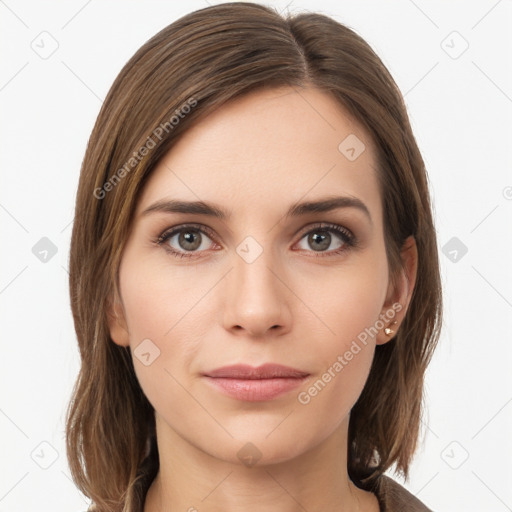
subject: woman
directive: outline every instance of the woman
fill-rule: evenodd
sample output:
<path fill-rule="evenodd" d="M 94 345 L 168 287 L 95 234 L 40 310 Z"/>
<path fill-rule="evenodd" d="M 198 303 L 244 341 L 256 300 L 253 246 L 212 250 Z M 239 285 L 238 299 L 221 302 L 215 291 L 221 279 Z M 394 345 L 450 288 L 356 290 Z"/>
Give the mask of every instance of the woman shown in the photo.
<path fill-rule="evenodd" d="M 367 43 L 351 30 L 326 16 L 308 13 L 286 18 L 266 7 L 246 2 L 212 6 L 184 16 L 147 41 L 121 70 L 105 100 L 90 139 L 81 170 L 70 254 L 70 293 L 82 364 L 67 415 L 67 453 L 73 478 L 97 511 L 236 510 L 295 511 L 325 509 L 347 511 L 430 510 L 383 472 L 393 467 L 406 478 L 418 440 L 424 373 L 438 339 L 441 320 L 441 291 L 436 243 L 425 167 L 411 130 L 403 100 L 391 76 Z"/>

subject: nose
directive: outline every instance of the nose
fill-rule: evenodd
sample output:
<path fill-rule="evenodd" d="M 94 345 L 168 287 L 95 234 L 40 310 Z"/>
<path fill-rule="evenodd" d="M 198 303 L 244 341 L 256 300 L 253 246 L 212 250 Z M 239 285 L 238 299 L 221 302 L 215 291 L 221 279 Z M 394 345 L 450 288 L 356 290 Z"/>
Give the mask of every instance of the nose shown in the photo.
<path fill-rule="evenodd" d="M 264 250 L 255 261 L 249 262 L 235 253 L 234 267 L 226 277 L 226 293 L 224 315 L 224 327 L 236 334 L 244 332 L 254 337 L 265 337 L 282 335 L 291 329 L 291 314 L 289 302 L 291 293 L 286 285 L 286 278 L 272 259 L 271 251 Z"/>

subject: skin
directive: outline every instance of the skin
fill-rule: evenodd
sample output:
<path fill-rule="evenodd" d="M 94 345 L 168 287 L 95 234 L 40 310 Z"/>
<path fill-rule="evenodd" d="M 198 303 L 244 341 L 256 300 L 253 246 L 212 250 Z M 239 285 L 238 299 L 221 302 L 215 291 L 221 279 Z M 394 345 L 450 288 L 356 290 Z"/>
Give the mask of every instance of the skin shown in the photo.
<path fill-rule="evenodd" d="M 391 284 L 385 250 L 381 198 L 378 190 L 374 147 L 367 133 L 336 101 L 321 90 L 285 88 L 258 91 L 229 103 L 190 128 L 155 168 L 137 204 L 134 221 L 119 270 L 121 296 L 114 299 L 109 315 L 111 336 L 116 344 L 131 347 L 132 353 L 144 339 L 150 339 L 161 353 L 148 367 L 134 356 L 135 371 L 142 388 L 155 410 L 160 470 L 148 493 L 144 511 L 245 511 L 294 512 L 298 510 L 379 511 L 376 496 L 354 486 L 347 474 L 347 434 L 350 411 L 363 389 L 376 346 L 391 339 L 381 330 L 357 353 L 307 405 L 299 403 L 298 394 L 311 386 L 349 348 L 359 333 L 374 325 L 379 316 L 399 302 L 403 308 L 392 320 L 396 331 L 404 317 L 416 277 L 417 249 L 413 238 L 408 239 L 402 251 L 404 268 L 395 287 Z M 251 403 L 226 396 L 208 385 L 201 373 L 226 365 L 243 363 L 255 366 L 268 362 L 280 363 L 311 373 L 306 384 L 273 400 Z M 286 219 L 287 208 L 298 201 L 311 201 L 331 195 L 357 197 L 367 206 L 372 221 L 358 208 L 350 207 Z M 168 198 L 215 203 L 232 214 L 223 220 L 200 214 L 158 212 L 142 215 L 143 211 L 157 201 Z M 199 248 L 180 243 L 177 234 L 159 246 L 154 240 L 170 227 L 192 222 L 210 228 L 214 236 L 199 233 Z M 325 251 L 319 250 L 307 236 L 319 221 L 347 227 L 359 243 L 351 248 L 332 230 Z M 367 147 L 357 159 L 351 162 L 337 147 L 349 134 L 355 134 Z M 259 257 L 249 264 L 236 250 L 248 235 L 263 249 Z M 255 466 L 245 466 L 236 453 L 249 442 L 261 453 Z M 165 250 L 165 244 L 180 252 L 193 252 L 193 258 L 178 258 Z"/>

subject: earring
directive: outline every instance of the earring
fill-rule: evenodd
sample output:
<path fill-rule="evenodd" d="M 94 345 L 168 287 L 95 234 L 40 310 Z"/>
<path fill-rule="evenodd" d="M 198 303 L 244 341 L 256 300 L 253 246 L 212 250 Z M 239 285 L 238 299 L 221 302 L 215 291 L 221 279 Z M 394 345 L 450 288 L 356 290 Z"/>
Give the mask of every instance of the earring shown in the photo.
<path fill-rule="evenodd" d="M 389 327 L 387 327 L 384 329 L 384 333 L 388 336 L 389 336 L 395 332 L 394 330 Z M 397 321 L 393 321 L 390 325 L 398 324 L 397 323 Z"/>

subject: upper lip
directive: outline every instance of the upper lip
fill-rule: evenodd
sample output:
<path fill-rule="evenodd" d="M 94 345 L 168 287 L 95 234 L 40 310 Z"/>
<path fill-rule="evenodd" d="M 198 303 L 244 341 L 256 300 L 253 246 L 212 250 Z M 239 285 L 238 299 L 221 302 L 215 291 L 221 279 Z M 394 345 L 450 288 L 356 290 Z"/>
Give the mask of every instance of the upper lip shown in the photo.
<path fill-rule="evenodd" d="M 258 367 L 253 367 L 249 365 L 236 365 L 226 366 L 209 371 L 203 375 L 210 377 L 219 378 L 248 379 L 259 379 L 282 378 L 302 378 L 308 376 L 309 373 L 283 365 L 267 363 Z"/>

